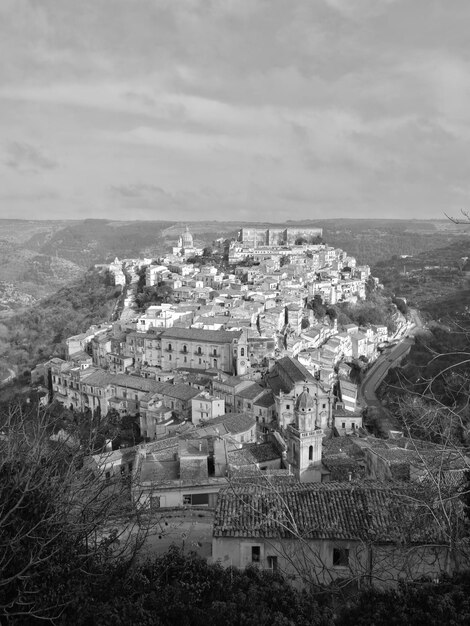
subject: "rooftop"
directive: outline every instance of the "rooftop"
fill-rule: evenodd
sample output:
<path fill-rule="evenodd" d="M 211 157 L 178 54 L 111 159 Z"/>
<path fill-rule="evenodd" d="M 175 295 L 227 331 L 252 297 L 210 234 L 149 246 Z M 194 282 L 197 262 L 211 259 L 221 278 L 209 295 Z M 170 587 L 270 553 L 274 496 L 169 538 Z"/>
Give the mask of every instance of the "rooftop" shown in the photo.
<path fill-rule="evenodd" d="M 288 356 L 285 356 L 278 360 L 276 364 L 277 368 L 283 370 L 293 383 L 304 382 L 316 382 L 313 376 L 298 360 Z"/>
<path fill-rule="evenodd" d="M 428 508 L 417 499 L 410 499 L 404 486 L 393 485 L 389 486 L 371 481 L 367 484 L 353 482 L 343 483 L 323 483 L 280 485 L 271 488 L 265 485 L 249 485 L 233 486 L 220 492 L 216 509 L 213 533 L 215 537 L 241 537 L 294 538 L 300 536 L 310 539 L 352 540 L 394 542 L 404 539 L 419 543 L 433 539 L 440 534 L 431 520 Z"/>
<path fill-rule="evenodd" d="M 210 330 L 200 329 L 190 329 L 173 327 L 162 332 L 162 337 L 165 339 L 169 339 L 206 342 L 215 343 L 230 343 L 241 336 L 241 331 Z"/>
<path fill-rule="evenodd" d="M 230 413 L 205 421 L 204 427 L 223 425 L 231 435 L 242 433 L 254 427 L 256 423 L 255 418 L 244 413 Z"/>

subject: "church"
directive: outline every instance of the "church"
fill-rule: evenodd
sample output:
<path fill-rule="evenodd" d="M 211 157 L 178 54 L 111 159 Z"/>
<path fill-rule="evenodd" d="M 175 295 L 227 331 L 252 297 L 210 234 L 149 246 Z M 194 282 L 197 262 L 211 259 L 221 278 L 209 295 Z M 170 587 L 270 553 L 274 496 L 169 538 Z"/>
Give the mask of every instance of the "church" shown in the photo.
<path fill-rule="evenodd" d="M 177 246 L 173 247 L 173 255 L 185 258 L 202 255 L 203 249 L 195 248 L 194 245 L 193 236 L 190 232 L 188 226 L 186 226 L 186 229 L 180 236 L 177 243 Z"/>

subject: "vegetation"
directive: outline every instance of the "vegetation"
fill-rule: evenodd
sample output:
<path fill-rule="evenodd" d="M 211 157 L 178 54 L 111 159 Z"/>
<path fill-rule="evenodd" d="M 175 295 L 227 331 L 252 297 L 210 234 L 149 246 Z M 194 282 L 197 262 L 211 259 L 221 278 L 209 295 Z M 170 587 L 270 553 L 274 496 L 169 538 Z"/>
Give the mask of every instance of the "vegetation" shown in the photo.
<path fill-rule="evenodd" d="M 356 304 L 347 302 L 330 305 L 323 303 L 322 297 L 317 293 L 307 306 L 312 309 L 318 319 L 322 319 L 327 314 L 332 321 L 336 319 L 339 325 L 356 324 L 359 326 L 376 325 L 386 325 L 390 333 L 396 330 L 397 314 L 397 310 L 398 306 L 393 303 L 391 299 L 381 294 L 377 291 L 369 292 L 365 301 L 358 301 Z"/>
<path fill-rule="evenodd" d="M 86 603 L 91 590 L 108 579 L 108 570 L 119 569 L 122 576 L 130 569 L 137 550 L 145 538 L 148 527 L 138 508 L 131 506 L 128 483 L 124 480 L 104 481 L 90 468 L 82 448 L 75 446 L 72 439 L 50 441 L 54 426 L 46 413 L 27 414 L 18 406 L 0 415 L 0 429 L 2 433 L 0 463 L 0 620 L 15 624 L 50 623 L 75 623 L 74 614 L 67 611 L 74 605 L 76 611 L 82 602 Z M 131 516 L 123 517 L 123 511 L 130 511 Z"/>
<path fill-rule="evenodd" d="M 115 287 L 110 279 L 109 275 L 91 269 L 84 277 L 39 302 L 24 312 L 4 320 L 0 327 L 0 346 L 3 362 L 21 372 L 53 356 L 63 357 L 65 353 L 65 341 L 67 337 L 83 332 L 91 325 L 109 319 L 121 291 L 121 287 Z"/>
<path fill-rule="evenodd" d="M 400 367 L 391 369 L 380 390 L 382 398 L 412 436 L 437 443 L 457 445 L 469 442 L 470 412 L 469 408 L 470 388 L 470 336 L 463 326 L 453 330 L 436 326 L 432 331 L 418 336 L 408 355 Z"/>
<path fill-rule="evenodd" d="M 144 310 L 152 305 L 159 305 L 163 303 L 169 303 L 173 302 L 173 288 L 168 284 L 162 283 L 152 286 L 146 286 L 145 282 L 146 268 L 142 267 L 138 272 L 139 279 L 137 285 L 135 300 L 137 306 L 140 310 Z"/>
<path fill-rule="evenodd" d="M 436 319 L 448 317 L 459 319 L 464 314 L 470 300 L 470 293 L 467 274 L 470 269 L 468 261 L 469 239 L 454 240 L 451 245 L 430 250 L 405 258 L 394 256 L 390 259 L 378 262 L 373 269 L 372 273 L 380 279 L 381 283 L 385 286 L 386 292 L 395 296 L 405 298 L 410 305 L 419 308 L 429 319 Z"/>

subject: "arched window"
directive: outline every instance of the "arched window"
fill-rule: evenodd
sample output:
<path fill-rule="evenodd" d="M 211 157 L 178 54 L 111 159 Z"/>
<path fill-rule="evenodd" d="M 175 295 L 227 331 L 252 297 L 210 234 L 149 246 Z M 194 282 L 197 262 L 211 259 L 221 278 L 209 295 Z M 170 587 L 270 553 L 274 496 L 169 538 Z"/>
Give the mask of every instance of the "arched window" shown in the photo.
<path fill-rule="evenodd" d="M 313 445 L 310 445 L 309 448 L 309 460 L 313 460 Z"/>
<path fill-rule="evenodd" d="M 200 346 L 198 346 L 197 349 L 197 354 L 202 354 L 202 351 Z"/>
<path fill-rule="evenodd" d="M 240 349 L 240 355 L 243 357 L 245 355 L 245 351 L 243 347 Z"/>
<path fill-rule="evenodd" d="M 172 345 L 170 342 L 168 345 L 168 351 L 171 351 L 172 349 Z"/>
<path fill-rule="evenodd" d="M 183 353 L 187 353 L 187 345 L 183 345 Z"/>

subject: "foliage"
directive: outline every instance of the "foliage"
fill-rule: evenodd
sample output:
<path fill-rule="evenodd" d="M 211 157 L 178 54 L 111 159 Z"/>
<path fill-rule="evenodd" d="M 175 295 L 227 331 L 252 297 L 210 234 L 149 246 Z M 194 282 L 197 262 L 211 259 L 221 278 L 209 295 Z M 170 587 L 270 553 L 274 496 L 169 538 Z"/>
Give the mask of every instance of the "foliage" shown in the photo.
<path fill-rule="evenodd" d="M 7 329 L 6 348 L 3 357 L 6 362 L 21 369 L 28 368 L 53 356 L 63 357 L 65 353 L 65 341 L 68 337 L 85 331 L 90 325 L 102 322 L 110 317 L 120 291 L 107 282 L 107 276 L 91 269 L 84 277 L 41 301 L 23 313 L 5 320 L 4 325 Z"/>
<path fill-rule="evenodd" d="M 322 297 L 318 294 L 316 294 L 313 299 L 309 302 L 307 306 L 313 310 L 317 319 L 323 319 L 326 313 L 326 307 L 324 306 Z"/>
<path fill-rule="evenodd" d="M 122 561 L 122 567 L 128 567 L 145 536 L 139 511 L 134 508 L 132 519 L 116 521 L 115 516 L 129 506 L 129 486 L 121 479 L 108 483 L 91 470 L 82 450 L 74 446 L 70 439 L 51 441 L 50 434 L 54 427 L 47 414 L 26 415 L 20 408 L 12 408 L 6 415 L 2 412 L 0 426 L 2 433 L 0 465 L 0 621 L 7 616 L 10 623 L 29 624 L 41 620 L 58 619 L 68 605 L 83 599 L 83 592 L 87 586 L 106 578 L 108 567 L 114 567 L 117 559 Z M 108 528 L 112 519 L 117 528 L 114 532 Z"/>
<path fill-rule="evenodd" d="M 444 624 L 462 624 L 470 622 L 470 572 L 465 572 L 452 578 L 447 578 L 438 584 L 425 581 L 420 583 L 408 584 L 401 583 L 398 589 L 386 591 L 370 590 L 362 593 L 341 612 L 339 618 L 336 622 L 339 626 L 364 626 L 372 624 L 379 626 L 401 626 L 405 624 L 411 626 L 440 626 Z"/>
<path fill-rule="evenodd" d="M 267 625 L 288 626 L 298 624 L 331 624 L 331 610 L 326 606 L 322 606 L 313 596 L 294 590 L 281 575 L 252 568 L 243 571 L 232 568 L 224 569 L 218 564 L 210 565 L 194 554 L 186 555 L 173 545 L 167 553 L 122 575 L 121 568 L 115 567 L 109 573 L 108 580 L 101 579 L 99 584 L 92 585 L 87 580 L 82 588 L 87 600 L 68 607 L 62 618 L 63 623 L 82 625 L 95 624 L 99 626 L 110 624 L 123 625 L 131 624 L 198 626 L 262 626 Z"/>
<path fill-rule="evenodd" d="M 444 247 L 436 247 L 419 254 L 415 251 L 409 251 L 414 255 L 404 259 L 397 256 L 378 262 L 372 270 L 373 275 L 378 277 L 385 287 L 387 293 L 397 297 L 405 297 L 411 306 L 417 307 L 429 317 L 435 319 L 451 317 L 455 320 L 461 317 L 469 301 L 470 295 L 462 261 L 468 253 L 469 243 L 468 237 L 464 239 L 454 239 L 451 244 Z"/>
<path fill-rule="evenodd" d="M 152 305 L 159 305 L 163 303 L 169 303 L 173 302 L 173 289 L 171 285 L 164 283 L 152 286 L 143 287 L 142 291 L 135 296 L 135 301 L 139 309 L 143 310 Z"/>
<path fill-rule="evenodd" d="M 470 335 L 464 332 L 462 326 L 457 333 L 441 327 L 435 327 L 432 331 L 417 337 L 401 367 L 391 369 L 379 391 L 389 406 L 413 436 L 439 443 L 450 441 L 454 444 L 465 442 L 468 438 L 468 430 L 470 423 L 469 399 L 470 395 Z"/>

